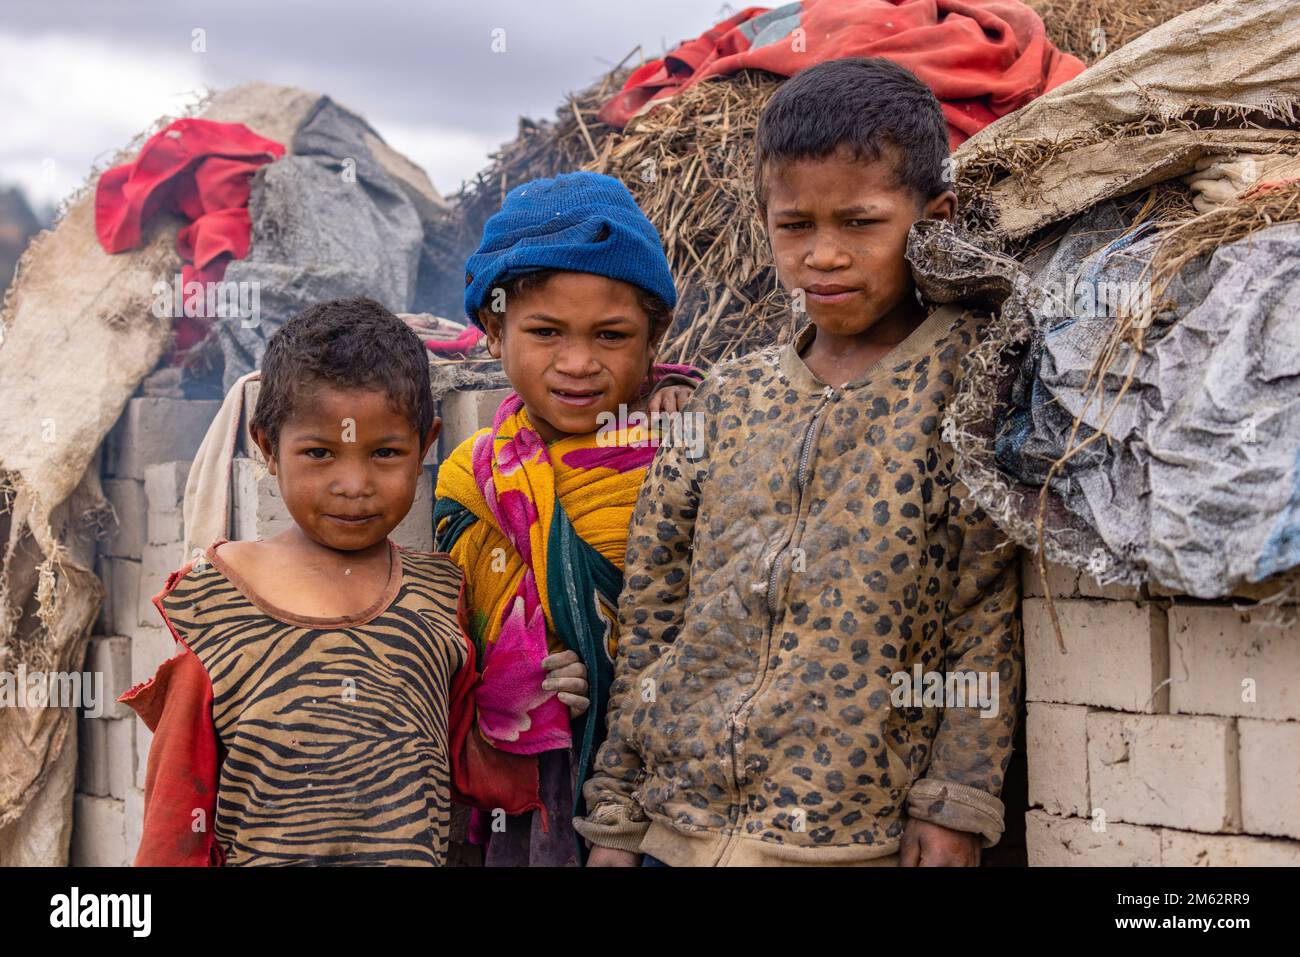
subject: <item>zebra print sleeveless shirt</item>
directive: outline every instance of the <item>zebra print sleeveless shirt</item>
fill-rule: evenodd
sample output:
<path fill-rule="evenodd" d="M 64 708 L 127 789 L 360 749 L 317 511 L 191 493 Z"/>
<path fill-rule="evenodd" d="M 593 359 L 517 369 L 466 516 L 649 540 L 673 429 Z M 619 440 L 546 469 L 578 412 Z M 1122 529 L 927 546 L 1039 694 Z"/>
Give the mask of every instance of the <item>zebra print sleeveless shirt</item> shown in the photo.
<path fill-rule="evenodd" d="M 451 763 L 448 738 L 450 688 L 469 651 L 458 617 L 462 571 L 444 554 L 406 551 L 389 540 L 392 569 L 386 592 L 371 608 L 352 618 L 320 619 L 297 617 L 265 604 L 215 552 L 220 540 L 208 549 L 206 559 L 174 577 L 155 602 L 179 638 L 198 659 L 211 682 L 213 723 L 221 754 L 212 834 L 226 865 L 440 865 L 445 861 L 451 812 Z"/>

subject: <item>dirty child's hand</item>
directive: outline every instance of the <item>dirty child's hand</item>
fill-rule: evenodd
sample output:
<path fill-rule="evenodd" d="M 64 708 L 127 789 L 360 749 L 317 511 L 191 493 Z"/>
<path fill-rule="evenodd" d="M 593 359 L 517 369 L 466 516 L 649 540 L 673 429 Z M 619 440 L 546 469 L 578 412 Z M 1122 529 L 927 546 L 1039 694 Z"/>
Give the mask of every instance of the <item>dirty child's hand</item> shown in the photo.
<path fill-rule="evenodd" d="M 587 694 L 587 669 L 573 649 L 553 654 L 543 659 L 542 666 L 548 673 L 542 685 L 543 690 L 556 691 L 560 701 L 569 706 L 570 718 L 575 718 L 588 710 L 590 704 Z"/>
<path fill-rule="evenodd" d="M 695 390 L 686 386 L 669 386 L 651 393 L 649 404 L 649 412 L 652 416 L 657 413 L 662 413 L 666 414 L 680 412 Z"/>
<path fill-rule="evenodd" d="M 979 866 L 981 835 L 951 829 L 914 818 L 909 818 L 902 837 L 899 866 L 966 867 Z"/>

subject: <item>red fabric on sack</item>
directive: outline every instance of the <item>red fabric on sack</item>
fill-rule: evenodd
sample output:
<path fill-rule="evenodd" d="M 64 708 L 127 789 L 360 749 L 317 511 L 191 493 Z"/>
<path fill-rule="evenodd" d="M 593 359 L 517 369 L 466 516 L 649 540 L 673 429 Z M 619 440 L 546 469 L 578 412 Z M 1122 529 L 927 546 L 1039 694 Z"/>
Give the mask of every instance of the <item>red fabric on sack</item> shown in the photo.
<path fill-rule="evenodd" d="M 952 149 L 990 123 L 1085 70 L 1084 63 L 1051 45 L 1039 15 L 1019 0 L 803 0 L 797 26 L 781 38 L 754 48 L 744 24 L 769 10 L 751 6 L 697 38 L 683 43 L 662 60 L 650 61 L 632 73 L 622 89 L 602 107 L 598 115 L 603 122 L 621 129 L 638 113 L 700 81 L 750 68 L 790 76 L 821 61 L 850 57 L 884 57 L 909 69 L 936 94 L 948 122 Z"/>
<path fill-rule="evenodd" d="M 177 234 L 177 249 L 184 261 L 182 283 L 222 280 L 229 259 L 246 257 L 251 243 L 251 222 L 247 208 L 253 175 L 259 167 L 284 155 L 284 145 L 257 135 L 243 125 L 188 118 L 175 121 L 147 141 L 135 161 L 106 170 L 99 179 L 95 200 L 96 234 L 103 248 L 111 254 L 139 247 L 144 226 L 158 213 L 174 213 L 189 222 Z M 175 342 L 172 361 L 183 360 L 184 352 L 205 336 L 210 318 L 174 317 Z"/>

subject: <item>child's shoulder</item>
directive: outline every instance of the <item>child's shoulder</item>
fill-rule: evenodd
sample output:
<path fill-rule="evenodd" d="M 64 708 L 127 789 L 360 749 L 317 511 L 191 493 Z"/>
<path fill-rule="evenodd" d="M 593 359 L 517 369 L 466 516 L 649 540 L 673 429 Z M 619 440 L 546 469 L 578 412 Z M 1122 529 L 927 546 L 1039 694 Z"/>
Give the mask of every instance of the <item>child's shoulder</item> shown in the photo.
<path fill-rule="evenodd" d="M 963 303 L 952 303 L 941 306 L 932 313 L 922 325 L 922 329 L 929 329 L 928 335 L 923 335 L 924 342 L 918 343 L 918 350 L 924 354 L 928 353 L 944 364 L 956 366 L 978 343 L 984 336 L 995 317 L 994 313 Z"/>
<path fill-rule="evenodd" d="M 204 558 L 212 554 L 218 554 L 223 561 L 233 566 L 241 567 L 261 559 L 266 550 L 265 543 L 261 540 L 231 540 L 221 539 L 211 545 Z M 207 564 L 201 560 L 196 560 L 193 564 L 200 566 Z"/>
<path fill-rule="evenodd" d="M 751 387 L 768 379 L 774 379 L 780 375 L 780 356 L 783 345 L 774 344 L 738 357 L 722 361 L 710 367 L 706 375 L 697 388 L 693 399 L 711 394 L 726 395 L 736 390 Z"/>
<path fill-rule="evenodd" d="M 283 559 L 276 551 L 263 540 L 233 540 L 219 539 L 186 566 L 189 576 L 203 575 L 213 571 L 221 573 L 233 583 L 243 582 L 255 585 L 262 581 L 268 571 L 273 571 Z"/>
<path fill-rule="evenodd" d="M 455 562 L 449 553 L 440 551 L 428 551 L 412 549 L 397 544 L 398 552 L 403 562 L 404 572 L 427 580 L 454 585 L 458 590 L 463 579 L 463 571 L 460 565 Z"/>

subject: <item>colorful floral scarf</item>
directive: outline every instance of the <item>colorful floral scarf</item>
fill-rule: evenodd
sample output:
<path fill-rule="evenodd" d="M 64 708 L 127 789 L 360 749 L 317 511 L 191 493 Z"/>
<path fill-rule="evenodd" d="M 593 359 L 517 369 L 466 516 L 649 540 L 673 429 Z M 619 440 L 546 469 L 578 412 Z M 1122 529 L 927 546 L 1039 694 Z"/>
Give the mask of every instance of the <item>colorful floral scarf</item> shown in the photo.
<path fill-rule="evenodd" d="M 439 467 L 434 519 L 437 549 L 449 552 L 465 572 L 471 636 L 481 650 L 483 677 L 477 692 L 480 730 L 497 749 L 529 755 L 572 746 L 574 738 L 566 706 L 551 692 L 542 689 L 542 659 L 550 653 L 572 647 L 587 665 L 591 707 L 580 723 L 579 788 L 605 728 L 605 712 L 618 636 L 617 602 L 622 582 L 627 535 L 641 482 L 658 446 L 658 438 L 640 423 L 596 433 L 569 436 L 548 446 L 532 426 L 520 396 L 511 393 L 499 408 L 491 425 L 460 446 Z M 691 366 L 655 365 L 655 382 L 670 374 L 702 378 Z"/>

